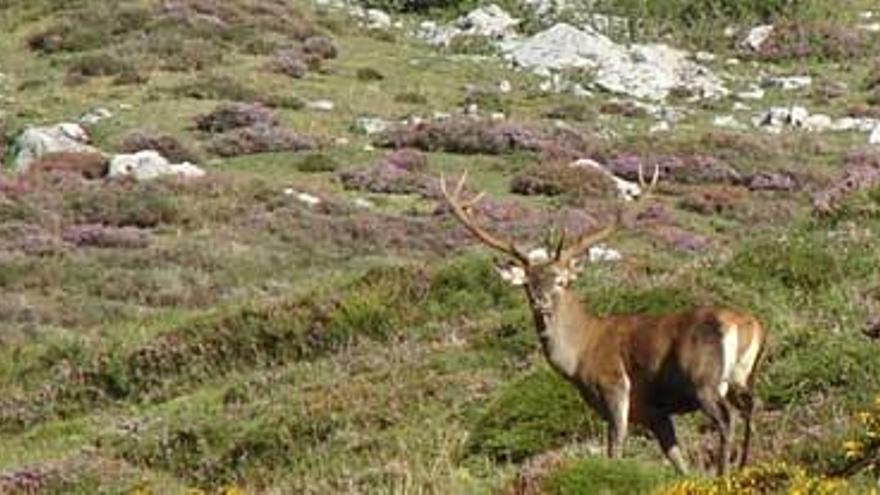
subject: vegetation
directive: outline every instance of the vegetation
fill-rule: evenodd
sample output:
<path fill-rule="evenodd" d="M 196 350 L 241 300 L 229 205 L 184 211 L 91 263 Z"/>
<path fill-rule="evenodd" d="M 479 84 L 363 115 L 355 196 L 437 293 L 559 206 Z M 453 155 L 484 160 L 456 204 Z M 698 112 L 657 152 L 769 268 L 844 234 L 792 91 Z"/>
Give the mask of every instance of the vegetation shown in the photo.
<path fill-rule="evenodd" d="M 790 91 L 768 86 L 765 99 L 742 112 L 733 97 L 698 104 L 679 97 L 667 103 L 679 116 L 668 131 L 649 133 L 656 117 L 641 105 L 598 92 L 590 99 L 543 91 L 540 78 L 507 67 L 484 39 L 464 38 L 442 51 L 411 40 L 409 28 L 426 19 L 446 20 L 477 5 L 470 1 L 368 1 L 403 21 L 406 29 L 374 30 L 336 10 L 297 0 L 0 0 L 0 161 L 10 166 L 21 149 L 14 140 L 27 126 L 74 121 L 100 106 L 113 116 L 85 125 L 93 145 L 105 153 L 45 154 L 26 174 L 0 173 L 0 492 L 25 493 L 721 493 L 864 492 L 876 482 L 878 362 L 880 188 L 841 169 L 871 174 L 880 159 L 863 134 L 711 129 L 713 116 L 730 113 L 746 120 L 767 106 L 808 101 L 812 113 L 871 115 L 878 78 L 869 58 L 877 38 L 853 27 L 872 2 L 678 0 L 598 2 L 590 12 L 627 16 L 626 32 L 613 35 L 716 51 L 715 70 L 729 57 L 749 60 L 723 67 L 735 92 L 756 81 L 756 67 L 770 75 L 813 74 L 813 88 Z M 591 263 L 575 288 L 595 313 L 664 312 L 718 302 L 755 313 L 771 332 L 768 352 L 759 370 L 754 467 L 722 479 L 706 477 L 715 437 L 698 416 L 679 418 L 677 426 L 696 477 L 676 478 L 644 431 L 633 431 L 622 462 L 600 458 L 604 428 L 571 387 L 545 366 L 523 295 L 501 283 L 489 259 L 438 203 L 437 179 L 470 170 L 471 186 L 489 194 L 474 210 L 478 220 L 524 247 L 537 246 L 549 227 L 587 228 L 616 214 L 618 200 L 607 176 L 568 164 L 587 156 L 632 181 L 640 164 L 662 167 L 659 193 L 624 233 L 607 240 L 623 261 Z M 116 180 L 105 178 L 111 154 L 155 149 L 174 162 L 192 161 L 208 172 L 204 179 Z M 779 28 L 763 52 L 745 52 L 722 33 L 729 24 L 744 27 L 771 21 Z M 562 12 L 538 18 L 521 4 L 499 3 L 532 30 L 573 14 Z M 396 124 L 369 137 L 352 131 L 352 122 L 366 114 Z M 814 215 L 810 194 L 834 190 L 833 207 Z M 784 177 L 784 187 L 754 188 L 755 178 Z M 320 99 L 334 102 L 333 111 L 315 107 Z"/>

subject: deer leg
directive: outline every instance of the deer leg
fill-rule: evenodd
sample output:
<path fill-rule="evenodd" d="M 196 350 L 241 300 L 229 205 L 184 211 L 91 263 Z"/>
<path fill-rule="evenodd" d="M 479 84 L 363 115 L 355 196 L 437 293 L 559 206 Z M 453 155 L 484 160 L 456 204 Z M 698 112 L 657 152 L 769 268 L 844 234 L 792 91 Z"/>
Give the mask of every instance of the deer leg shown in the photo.
<path fill-rule="evenodd" d="M 683 456 L 677 440 L 672 420 L 670 416 L 663 414 L 656 414 L 651 419 L 648 425 L 659 444 L 664 454 L 673 465 L 680 475 L 688 475 L 688 466 Z"/>
<path fill-rule="evenodd" d="M 727 473 L 730 458 L 732 453 L 731 430 L 731 416 L 730 409 L 726 401 L 718 392 L 714 387 L 705 387 L 697 393 L 697 397 L 703 410 L 710 418 L 714 423 L 719 433 L 720 449 L 718 463 L 718 475 L 721 476 Z"/>
<path fill-rule="evenodd" d="M 731 404 L 742 414 L 744 422 L 744 430 L 742 446 L 738 465 L 741 470 L 747 464 L 749 459 L 751 438 L 752 434 L 752 416 L 755 410 L 756 405 L 752 391 L 748 389 L 740 387 L 732 387 L 729 394 Z"/>
<path fill-rule="evenodd" d="M 627 435 L 629 416 L 629 386 L 625 386 L 614 387 L 603 394 L 608 411 L 609 421 L 607 433 L 607 455 L 611 458 L 620 458 L 622 454 L 623 443 Z"/>

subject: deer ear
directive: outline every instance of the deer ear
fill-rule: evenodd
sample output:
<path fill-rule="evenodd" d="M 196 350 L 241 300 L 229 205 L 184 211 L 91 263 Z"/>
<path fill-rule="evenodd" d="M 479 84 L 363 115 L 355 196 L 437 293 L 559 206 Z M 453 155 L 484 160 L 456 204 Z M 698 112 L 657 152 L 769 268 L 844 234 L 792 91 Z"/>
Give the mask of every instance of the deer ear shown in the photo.
<path fill-rule="evenodd" d="M 504 281 L 514 286 L 523 286 L 526 282 L 526 277 L 525 270 L 520 266 L 511 262 L 496 262 L 495 266 L 495 270 Z"/>

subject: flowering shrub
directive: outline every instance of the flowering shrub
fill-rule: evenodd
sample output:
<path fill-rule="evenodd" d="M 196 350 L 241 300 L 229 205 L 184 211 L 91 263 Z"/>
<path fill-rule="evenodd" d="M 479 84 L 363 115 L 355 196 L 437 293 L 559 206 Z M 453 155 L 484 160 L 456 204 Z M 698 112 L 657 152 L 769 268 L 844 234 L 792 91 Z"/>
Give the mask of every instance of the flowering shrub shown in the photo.
<path fill-rule="evenodd" d="M 823 495 L 840 493 L 845 487 L 844 481 L 811 474 L 802 468 L 782 462 L 770 462 L 748 467 L 731 475 L 719 478 L 682 481 L 660 489 L 657 495 L 752 495 L 786 493 L 794 495 Z"/>

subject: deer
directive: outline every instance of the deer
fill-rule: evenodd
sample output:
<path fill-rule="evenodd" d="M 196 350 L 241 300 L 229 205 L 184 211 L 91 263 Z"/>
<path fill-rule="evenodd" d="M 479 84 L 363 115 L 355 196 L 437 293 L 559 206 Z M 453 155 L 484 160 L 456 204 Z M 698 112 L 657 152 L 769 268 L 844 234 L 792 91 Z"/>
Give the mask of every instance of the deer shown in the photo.
<path fill-rule="evenodd" d="M 652 433 L 665 456 L 679 474 L 686 475 L 689 469 L 677 440 L 672 417 L 701 410 L 718 432 L 717 474 L 724 475 L 732 463 L 736 413 L 744 418 L 744 432 L 738 466 L 742 469 L 748 462 L 755 406 L 754 387 L 756 368 L 763 354 L 766 335 L 761 323 L 751 314 L 724 307 L 706 306 L 665 314 L 630 314 L 602 316 L 589 313 L 585 302 L 572 291 L 572 284 L 584 270 L 582 259 L 589 249 L 619 230 L 625 223 L 625 208 L 619 207 L 613 221 L 585 230 L 567 243 L 564 228 L 555 245 L 527 252 L 512 242 L 498 237 L 477 224 L 472 215 L 472 208 L 485 197 L 483 192 L 465 200 L 463 191 L 467 176 L 466 170 L 451 192 L 444 177 L 440 177 L 440 190 L 451 214 L 479 241 L 505 256 L 508 261 L 496 262 L 496 270 L 505 283 L 524 288 L 542 351 L 551 367 L 576 388 L 584 402 L 606 423 L 606 455 L 613 459 L 622 457 L 623 446 L 630 424 L 643 426 Z M 640 195 L 630 203 L 632 211 L 647 199 L 660 178 L 656 168 L 649 184 L 639 168 Z"/>

